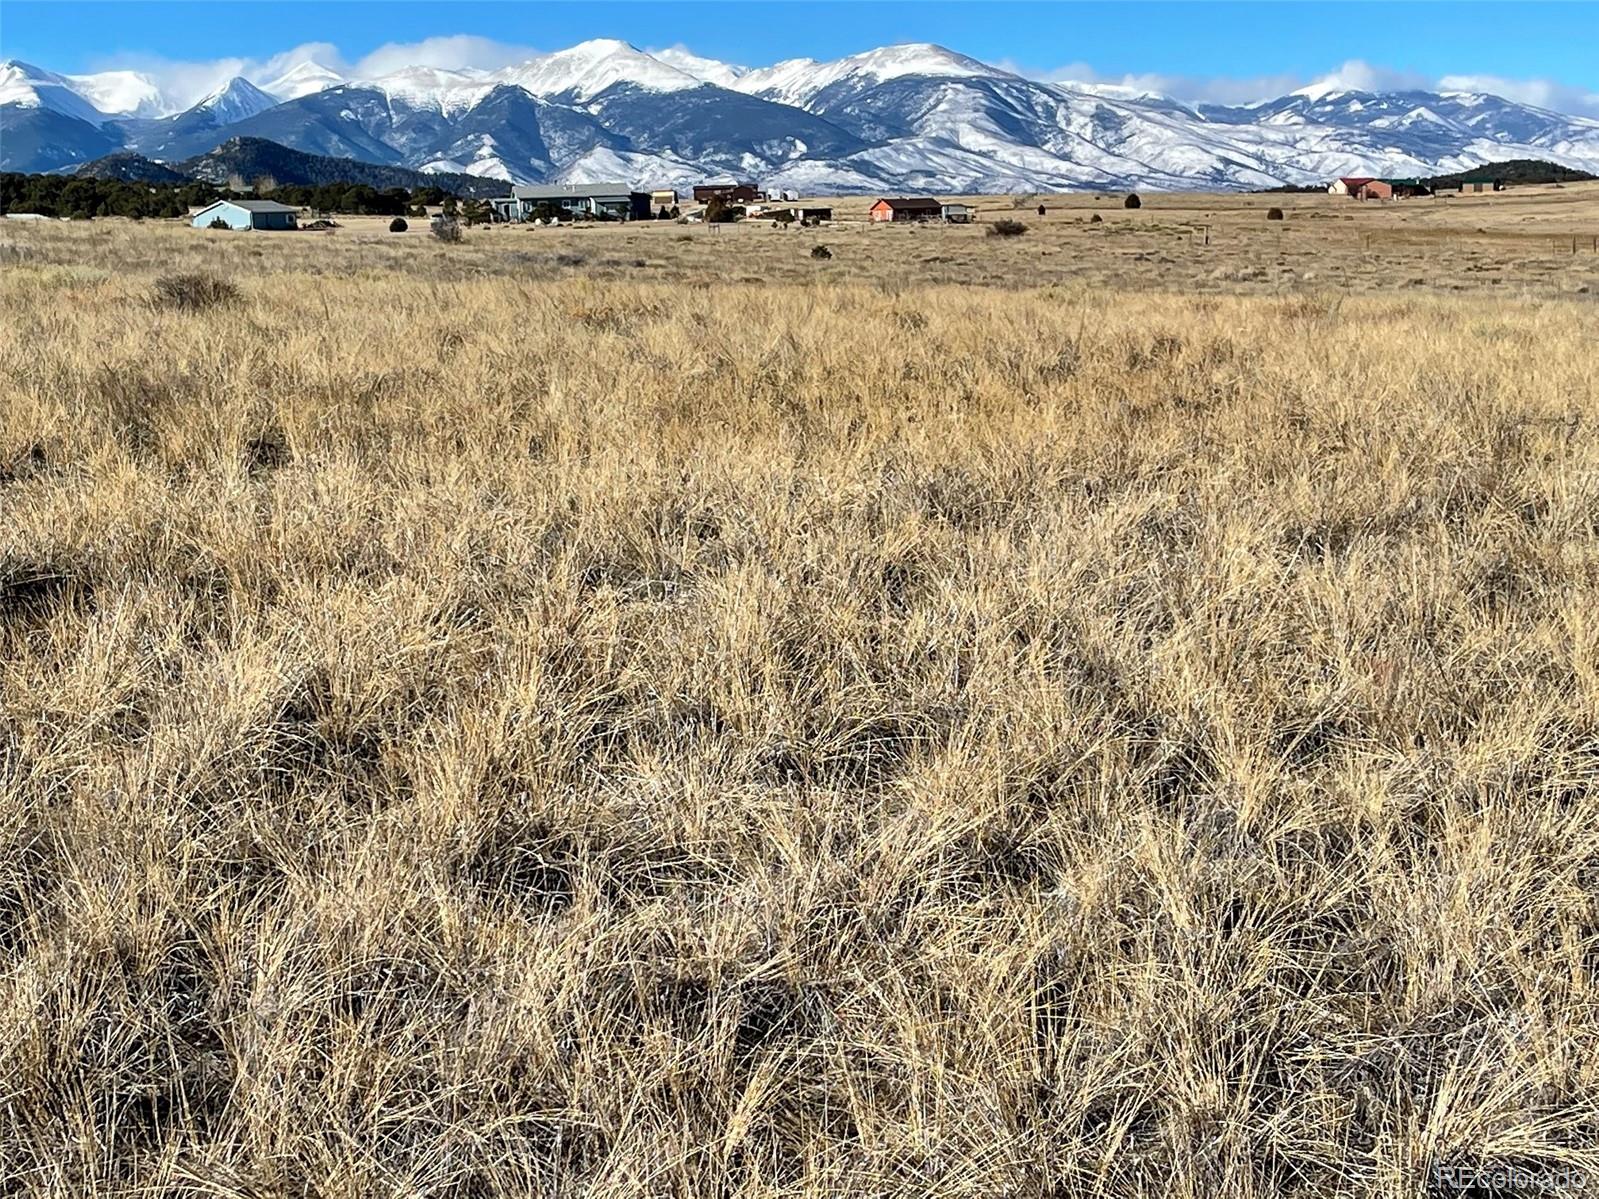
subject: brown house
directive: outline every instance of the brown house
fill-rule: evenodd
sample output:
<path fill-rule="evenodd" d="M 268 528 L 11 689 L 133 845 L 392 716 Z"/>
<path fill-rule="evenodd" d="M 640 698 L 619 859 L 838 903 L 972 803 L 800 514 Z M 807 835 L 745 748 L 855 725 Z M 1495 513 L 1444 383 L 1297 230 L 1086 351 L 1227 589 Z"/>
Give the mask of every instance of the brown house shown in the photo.
<path fill-rule="evenodd" d="M 693 189 L 693 202 L 703 204 L 719 197 L 728 203 L 743 204 L 751 203 L 761 198 L 759 190 L 752 184 L 743 183 L 737 184 L 715 184 L 695 185 Z"/>
<path fill-rule="evenodd" d="M 871 207 L 869 213 L 871 221 L 879 223 L 909 221 L 939 220 L 942 215 L 943 207 L 937 199 L 928 197 L 894 197 L 878 199 Z"/>
<path fill-rule="evenodd" d="M 1368 177 L 1344 177 L 1337 180 L 1328 190 L 1333 194 L 1347 195 L 1356 199 L 1392 199 L 1395 192 L 1391 183 L 1385 180 Z"/>

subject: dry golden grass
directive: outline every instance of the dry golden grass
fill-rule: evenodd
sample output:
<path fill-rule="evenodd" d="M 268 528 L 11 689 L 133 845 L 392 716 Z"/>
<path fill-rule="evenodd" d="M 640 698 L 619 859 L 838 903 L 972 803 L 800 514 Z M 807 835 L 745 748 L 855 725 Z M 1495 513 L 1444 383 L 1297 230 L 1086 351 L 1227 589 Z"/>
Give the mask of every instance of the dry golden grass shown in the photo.
<path fill-rule="evenodd" d="M 415 239 L 229 237 L 101 224 L 15 233 L 0 285 L 0 1187 L 27 1195 L 359 1196 L 1420 1195 L 1445 1165 L 1599 1169 L 1599 457 L 1592 426 L 1599 362 L 1591 302 L 1434 297 L 1204 296 L 1088 287 L 873 286 L 846 249 L 798 285 L 669 286 L 590 241 L 587 263 L 504 262 L 505 245 L 553 254 L 535 233 L 472 234 L 458 252 Z M 238 287 L 238 300 L 196 310 L 162 301 L 156 278 L 204 265 Z M 725 277 L 759 276 L 769 246 L 720 242 Z"/>

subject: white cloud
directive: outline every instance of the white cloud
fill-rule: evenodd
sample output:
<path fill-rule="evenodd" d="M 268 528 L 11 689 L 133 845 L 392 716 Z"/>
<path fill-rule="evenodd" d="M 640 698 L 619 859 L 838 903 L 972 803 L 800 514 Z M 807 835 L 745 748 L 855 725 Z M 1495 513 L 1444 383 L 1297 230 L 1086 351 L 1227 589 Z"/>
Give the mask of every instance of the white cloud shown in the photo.
<path fill-rule="evenodd" d="M 1519 102 L 1560 112 L 1599 118 L 1599 94 L 1584 88 L 1572 87 L 1548 80 L 1515 80 L 1493 75 L 1469 74 L 1445 75 L 1436 82 L 1441 89 L 1453 91 L 1486 92 Z"/>
<path fill-rule="evenodd" d="M 456 35 L 429 38 L 415 43 L 389 43 L 373 51 L 354 64 L 354 76 L 358 78 L 378 77 L 409 66 L 423 66 L 454 70 L 471 69 L 494 70 L 527 60 L 538 52 L 531 48 L 503 43 L 474 35 Z"/>
<path fill-rule="evenodd" d="M 312 42 L 303 44 L 265 59 L 230 57 L 198 62 L 167 59 L 154 55 L 122 54 L 92 64 L 91 70 L 133 70 L 151 78 L 159 88 L 165 109 L 178 111 L 190 106 L 232 78 L 240 76 L 257 83 L 272 80 L 299 63 L 311 61 L 341 72 L 348 68 L 337 48 L 329 43 Z"/>

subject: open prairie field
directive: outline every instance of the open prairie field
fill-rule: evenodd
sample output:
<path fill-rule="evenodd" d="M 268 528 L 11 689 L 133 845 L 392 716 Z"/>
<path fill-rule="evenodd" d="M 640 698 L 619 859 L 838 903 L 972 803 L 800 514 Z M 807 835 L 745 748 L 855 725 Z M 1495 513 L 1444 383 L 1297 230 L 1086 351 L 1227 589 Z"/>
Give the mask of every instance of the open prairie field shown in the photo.
<path fill-rule="evenodd" d="M 1599 1179 L 1599 332 L 1594 253 L 1551 254 L 1548 237 L 1595 229 L 1596 192 L 1578 189 L 1366 208 L 1327 197 L 1151 197 L 1138 213 L 1085 197 L 1056 201 L 1016 239 L 971 227 L 472 229 L 459 247 L 353 220 L 331 234 L 216 234 L 148 223 L 6 224 L 0 242 L 0 1192 L 33 1196 L 315 1197 L 1422 1196 L 1454 1193 L 1440 1171 L 1521 1168 L 1540 1178 Z"/>
<path fill-rule="evenodd" d="M 970 226 L 869 224 L 870 196 L 819 200 L 833 208 L 837 221 L 821 228 L 780 230 L 758 219 L 727 226 L 655 222 L 551 228 L 504 224 L 467 230 L 461 246 L 438 245 L 420 219 L 404 235 L 387 233 L 388 217 L 340 217 L 338 230 L 239 239 L 220 232 L 199 237 L 180 221 L 138 228 L 127 222 L 103 221 L 90 228 L 56 223 L 0 228 L 0 245 L 18 242 L 34 263 L 111 270 L 139 266 L 260 272 L 357 273 L 391 270 L 444 282 L 496 274 L 526 282 L 570 275 L 689 285 L 859 283 L 890 291 L 934 284 L 978 285 L 1014 290 L 1055 286 L 1197 294 L 1462 292 L 1480 297 L 1569 296 L 1599 301 L 1599 187 L 1598 183 L 1391 202 L 1362 202 L 1326 195 L 1146 194 L 1139 210 L 1123 209 L 1121 196 L 973 197 L 978 220 Z M 990 237 L 987 230 L 999 219 L 1019 220 L 1028 230 L 1016 238 Z M 816 245 L 828 246 L 832 259 L 811 259 Z M 1273 206 L 1283 210 L 1284 221 L 1266 219 Z"/>

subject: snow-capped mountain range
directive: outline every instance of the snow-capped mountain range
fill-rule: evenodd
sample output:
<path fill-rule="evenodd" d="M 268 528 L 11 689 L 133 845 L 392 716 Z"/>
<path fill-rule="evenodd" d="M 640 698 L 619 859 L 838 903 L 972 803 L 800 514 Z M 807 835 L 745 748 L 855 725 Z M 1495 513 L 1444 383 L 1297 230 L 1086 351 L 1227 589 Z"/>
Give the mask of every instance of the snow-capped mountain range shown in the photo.
<path fill-rule="evenodd" d="M 232 78 L 196 104 L 175 105 L 152 78 L 128 71 L 66 76 L 11 60 L 0 65 L 0 169 L 63 171 L 120 148 L 168 163 L 206 152 L 230 137 L 259 137 L 304 151 L 397 166 L 522 182 L 628 179 L 638 186 L 671 186 L 733 175 L 814 194 L 889 190 L 951 193 L 1141 188 L 1247 188 L 1316 183 L 1344 174 L 1427 175 L 1510 159 L 1533 157 L 1599 173 L 1599 123 L 1474 92 L 1363 92 L 1318 85 L 1246 106 L 1187 104 L 1162 95 L 1109 85 L 1033 80 L 934 45 L 888 46 L 824 63 L 800 58 L 753 70 L 675 50 L 647 52 L 621 41 L 595 40 L 492 71 L 414 66 L 373 78 L 349 78 L 309 60 L 268 78 Z"/>

